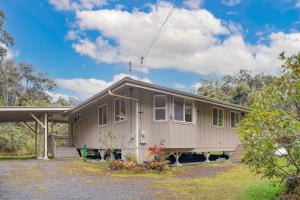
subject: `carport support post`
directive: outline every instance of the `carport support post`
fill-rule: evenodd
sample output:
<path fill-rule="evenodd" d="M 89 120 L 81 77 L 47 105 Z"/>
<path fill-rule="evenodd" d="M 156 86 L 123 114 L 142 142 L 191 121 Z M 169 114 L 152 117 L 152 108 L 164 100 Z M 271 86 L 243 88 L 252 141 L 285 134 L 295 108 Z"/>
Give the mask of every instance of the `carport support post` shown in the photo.
<path fill-rule="evenodd" d="M 38 157 L 37 152 L 37 138 L 38 126 L 38 122 L 35 122 L 35 158 L 37 158 Z"/>
<path fill-rule="evenodd" d="M 47 147 L 48 147 L 47 141 L 48 133 L 48 115 L 46 112 L 44 118 L 45 121 L 44 122 L 45 127 L 44 128 L 44 151 L 45 149 L 44 155 L 44 159 L 47 160 L 48 160 L 48 151 Z"/>

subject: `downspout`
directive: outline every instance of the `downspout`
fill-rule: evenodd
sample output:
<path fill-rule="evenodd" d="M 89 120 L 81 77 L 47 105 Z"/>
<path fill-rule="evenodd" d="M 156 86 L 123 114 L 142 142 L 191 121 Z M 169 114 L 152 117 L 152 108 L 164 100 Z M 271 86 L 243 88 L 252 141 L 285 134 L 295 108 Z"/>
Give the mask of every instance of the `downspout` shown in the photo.
<path fill-rule="evenodd" d="M 139 161 L 139 119 L 138 121 L 139 115 L 139 110 L 138 112 L 139 104 L 139 100 L 136 98 L 129 97 L 121 95 L 119 95 L 111 92 L 113 91 L 109 90 L 108 93 L 111 96 L 122 98 L 134 101 L 136 104 L 136 136 L 135 134 L 136 142 L 136 153 L 138 163 Z"/>

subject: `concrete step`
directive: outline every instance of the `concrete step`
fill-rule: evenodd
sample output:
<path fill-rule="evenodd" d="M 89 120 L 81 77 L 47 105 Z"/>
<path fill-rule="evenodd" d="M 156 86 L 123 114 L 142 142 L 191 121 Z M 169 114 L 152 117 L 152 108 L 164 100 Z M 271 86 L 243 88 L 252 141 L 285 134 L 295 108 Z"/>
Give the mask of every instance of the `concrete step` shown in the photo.
<path fill-rule="evenodd" d="M 232 154 L 229 159 L 231 162 L 241 162 L 241 160 L 242 160 L 244 156 L 244 152 L 243 147 L 244 146 L 240 145 L 238 146 L 237 146 L 235 150 Z"/>
<path fill-rule="evenodd" d="M 79 158 L 79 154 L 76 148 L 72 147 L 58 147 L 56 150 L 56 156 L 54 157 L 59 158 Z"/>

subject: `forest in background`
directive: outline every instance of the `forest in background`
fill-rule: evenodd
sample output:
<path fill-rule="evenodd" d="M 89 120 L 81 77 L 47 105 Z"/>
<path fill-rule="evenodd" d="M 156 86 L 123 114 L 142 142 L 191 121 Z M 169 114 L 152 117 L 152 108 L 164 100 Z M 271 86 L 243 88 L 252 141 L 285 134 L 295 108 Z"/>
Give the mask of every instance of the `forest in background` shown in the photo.
<path fill-rule="evenodd" d="M 54 102 L 49 92 L 50 92 L 58 88 L 54 80 L 49 77 L 47 73 L 38 72 L 33 65 L 25 62 L 17 62 L 13 59 L 7 59 L 7 53 L 8 49 L 15 45 L 13 39 L 5 29 L 4 25 L 5 19 L 5 13 L 0 9 L 0 106 L 73 106 L 77 104 L 78 100 L 74 98 L 65 99 L 61 96 Z M 0 125 L 0 155 L 13 155 L 34 154 L 34 135 L 30 129 L 22 123 L 4 123 Z M 55 131 L 66 133 L 67 126 L 62 124 L 57 124 L 54 128 Z M 29 125 L 34 126 L 31 122 Z M 39 135 L 39 140 L 42 138 Z M 39 146 L 42 144 L 41 140 Z"/>

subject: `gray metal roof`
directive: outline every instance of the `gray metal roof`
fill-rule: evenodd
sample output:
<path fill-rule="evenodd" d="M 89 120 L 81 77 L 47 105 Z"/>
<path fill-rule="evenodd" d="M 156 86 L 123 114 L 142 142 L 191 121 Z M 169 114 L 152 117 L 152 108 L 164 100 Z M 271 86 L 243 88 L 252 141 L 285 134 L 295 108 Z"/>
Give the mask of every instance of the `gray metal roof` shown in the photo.
<path fill-rule="evenodd" d="M 82 109 L 85 107 L 89 104 L 108 94 L 108 91 L 111 90 L 113 91 L 118 89 L 121 87 L 128 86 L 140 88 L 147 90 L 158 91 L 156 92 L 164 93 L 176 96 L 180 96 L 185 98 L 189 98 L 197 101 L 209 103 L 214 105 L 233 109 L 245 112 L 250 112 L 249 108 L 244 107 L 240 105 L 230 103 L 219 100 L 201 95 L 197 94 L 190 93 L 173 89 L 162 86 L 157 85 L 150 83 L 148 83 L 130 78 L 126 77 L 108 87 L 95 95 L 84 101 L 78 105 L 69 110 L 68 112 L 74 112 Z"/>

